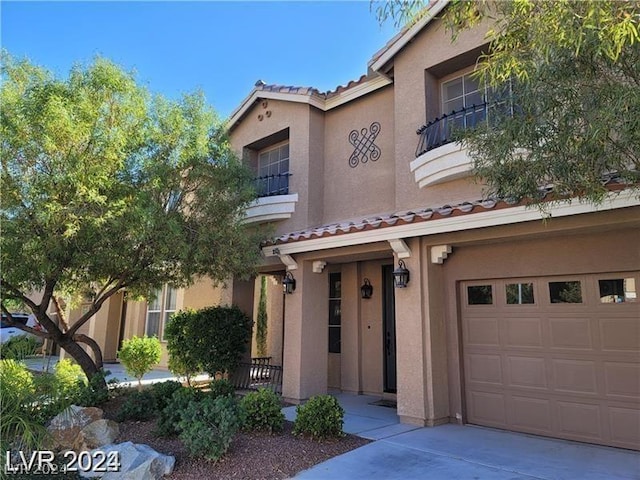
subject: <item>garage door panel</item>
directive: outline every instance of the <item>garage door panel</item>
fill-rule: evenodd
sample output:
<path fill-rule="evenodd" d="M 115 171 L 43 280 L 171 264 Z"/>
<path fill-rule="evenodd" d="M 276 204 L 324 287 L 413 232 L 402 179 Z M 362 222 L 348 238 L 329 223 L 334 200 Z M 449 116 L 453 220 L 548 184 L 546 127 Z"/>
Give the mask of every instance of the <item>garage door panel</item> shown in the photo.
<path fill-rule="evenodd" d="M 626 363 L 604 362 L 604 374 L 606 386 L 606 391 L 607 395 L 624 396 L 628 397 L 632 400 L 640 398 L 640 364 L 634 363 Z"/>
<path fill-rule="evenodd" d="M 508 356 L 506 360 L 508 365 L 509 385 L 516 387 L 520 387 L 544 389 L 548 388 L 545 358 L 516 356 Z"/>
<path fill-rule="evenodd" d="M 620 273 L 548 277 L 476 280 L 471 284 L 494 285 L 493 304 L 466 306 L 467 296 L 463 294 L 460 300 L 467 421 L 472 423 L 530 433 L 640 450 L 640 304 L 624 291 L 624 301 L 603 303 L 599 279 L 625 277 L 624 284 L 618 281 L 605 283 L 617 299 L 621 298 L 620 285 L 627 289 L 631 276 L 640 282 L 640 272 Z M 551 303 L 563 298 L 552 294 L 549 284 L 554 282 L 565 288 L 567 301 L 577 298 L 567 286 L 579 283 L 581 287 L 581 303 Z M 515 303 L 514 288 L 505 291 L 506 284 L 533 284 L 535 303 L 523 295 L 516 298 L 521 305 Z M 462 283 L 461 291 L 466 293 L 466 284 Z"/>
<path fill-rule="evenodd" d="M 549 318 L 550 334 L 550 341 L 551 347 L 562 349 L 577 349 L 590 350 L 596 347 L 591 327 L 591 322 L 589 318 Z"/>
<path fill-rule="evenodd" d="M 540 318 L 532 317 L 534 318 L 506 318 L 504 327 L 506 332 L 505 339 L 505 347 L 543 347 L 542 323 Z"/>
<path fill-rule="evenodd" d="M 471 398 L 469 415 L 475 422 L 490 426 L 504 427 L 507 423 L 506 418 L 506 403 L 504 394 L 500 393 L 480 392 L 476 391 L 471 393 Z"/>
<path fill-rule="evenodd" d="M 540 433 L 545 433 L 552 429 L 552 410 L 550 400 L 546 399 L 516 396 L 513 396 L 511 400 L 511 423 L 516 426 L 529 431 L 536 430 Z"/>
<path fill-rule="evenodd" d="M 567 435 L 583 437 L 589 441 L 596 441 L 603 437 L 600 414 L 600 406 L 597 404 L 592 404 L 562 401 L 557 401 L 559 431 Z"/>
<path fill-rule="evenodd" d="M 637 316 L 628 318 L 608 318 L 600 320 L 600 325 L 602 341 L 602 349 L 606 351 L 632 351 L 637 352 L 639 347 L 640 331 L 640 323 Z"/>
<path fill-rule="evenodd" d="M 585 393 L 597 395 L 598 391 L 597 375 L 598 369 L 595 361 L 590 361 L 556 359 L 552 360 L 554 375 L 554 390 L 561 392 L 583 394 Z"/>
<path fill-rule="evenodd" d="M 640 410 L 627 408 L 613 407 L 609 407 L 608 413 L 609 428 L 611 432 L 611 438 L 614 444 L 626 448 L 638 448 L 638 440 L 640 437 Z"/>
<path fill-rule="evenodd" d="M 498 321 L 494 318 L 475 318 L 469 320 L 466 325 L 467 331 L 467 335 L 466 339 L 468 344 L 471 345 L 499 346 L 500 342 L 499 335 Z"/>
<path fill-rule="evenodd" d="M 469 379 L 471 382 L 496 384 L 501 385 L 503 384 L 503 375 L 502 370 L 501 357 L 497 355 L 473 354 L 468 356 L 468 362 L 466 367 L 469 374 Z"/>

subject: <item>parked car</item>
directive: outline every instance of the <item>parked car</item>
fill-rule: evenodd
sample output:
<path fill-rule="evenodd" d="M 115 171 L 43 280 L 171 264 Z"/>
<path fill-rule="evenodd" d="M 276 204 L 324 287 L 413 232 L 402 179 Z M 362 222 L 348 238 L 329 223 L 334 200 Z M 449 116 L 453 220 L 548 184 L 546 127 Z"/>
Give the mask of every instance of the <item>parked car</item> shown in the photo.
<path fill-rule="evenodd" d="M 6 319 L 6 315 L 2 314 L 1 320 L 0 337 L 0 343 L 3 344 L 7 342 L 12 338 L 22 335 L 32 337 L 42 343 L 42 337 L 36 336 L 8 323 Z M 42 326 L 37 321 L 34 316 L 24 313 L 16 313 L 12 314 L 14 321 L 38 330 L 42 330 Z"/>

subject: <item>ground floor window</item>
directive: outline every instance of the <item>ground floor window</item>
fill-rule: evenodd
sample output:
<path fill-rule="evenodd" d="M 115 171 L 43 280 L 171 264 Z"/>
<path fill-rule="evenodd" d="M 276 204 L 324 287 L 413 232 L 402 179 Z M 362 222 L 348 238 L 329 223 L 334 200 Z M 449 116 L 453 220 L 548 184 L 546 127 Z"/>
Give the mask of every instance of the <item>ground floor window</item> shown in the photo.
<path fill-rule="evenodd" d="M 329 273 L 329 317 L 328 321 L 329 331 L 329 353 L 341 353 L 341 273 Z"/>
<path fill-rule="evenodd" d="M 164 329 L 172 314 L 176 312 L 177 294 L 177 289 L 166 285 L 155 291 L 153 298 L 149 300 L 147 309 L 146 328 L 145 332 L 147 336 L 156 336 L 164 341 Z"/>

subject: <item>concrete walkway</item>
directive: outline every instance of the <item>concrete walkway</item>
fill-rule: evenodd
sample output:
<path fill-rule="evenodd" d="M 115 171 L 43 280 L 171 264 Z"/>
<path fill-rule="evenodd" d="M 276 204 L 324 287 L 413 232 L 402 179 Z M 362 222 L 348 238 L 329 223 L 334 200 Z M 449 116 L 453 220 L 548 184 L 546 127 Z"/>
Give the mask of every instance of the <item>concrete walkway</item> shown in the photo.
<path fill-rule="evenodd" d="M 431 428 L 420 428 L 399 424 L 394 409 L 369 405 L 377 399 L 373 397 L 338 394 L 337 397 L 345 410 L 344 431 L 374 440 L 370 444 L 329 460 L 298 474 L 295 479 L 399 479 L 458 480 L 466 479 L 527 480 L 537 479 L 552 480 L 589 480 L 640 479 L 640 453 L 636 452 L 472 426 L 447 425 Z M 283 409 L 288 420 L 295 419 L 295 406 Z"/>

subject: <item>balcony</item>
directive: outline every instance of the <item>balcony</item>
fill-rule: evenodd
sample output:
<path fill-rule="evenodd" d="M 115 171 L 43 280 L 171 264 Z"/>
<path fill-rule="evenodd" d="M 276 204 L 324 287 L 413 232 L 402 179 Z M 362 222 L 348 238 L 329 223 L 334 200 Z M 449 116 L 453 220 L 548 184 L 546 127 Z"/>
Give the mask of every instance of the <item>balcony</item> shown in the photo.
<path fill-rule="evenodd" d="M 250 204 L 245 213 L 244 223 L 262 223 L 280 220 L 285 220 L 291 217 L 295 210 L 295 206 L 298 201 L 298 194 L 289 194 L 289 178 L 292 174 L 286 173 L 265 176 L 256 178 L 255 183 L 256 190 L 259 198 Z"/>
<path fill-rule="evenodd" d="M 488 104 L 474 105 L 459 111 L 455 111 L 437 118 L 418 129 L 419 141 L 416 151 L 416 159 L 410 163 L 410 167 L 420 188 L 440 183 L 469 175 L 472 168 L 472 161 L 460 143 L 456 141 L 456 134 L 461 130 L 474 127 L 487 119 Z"/>

